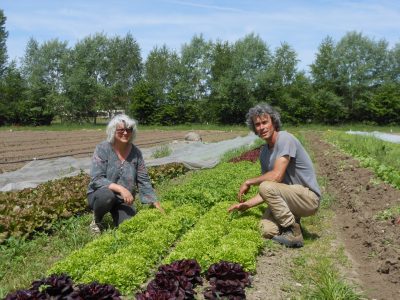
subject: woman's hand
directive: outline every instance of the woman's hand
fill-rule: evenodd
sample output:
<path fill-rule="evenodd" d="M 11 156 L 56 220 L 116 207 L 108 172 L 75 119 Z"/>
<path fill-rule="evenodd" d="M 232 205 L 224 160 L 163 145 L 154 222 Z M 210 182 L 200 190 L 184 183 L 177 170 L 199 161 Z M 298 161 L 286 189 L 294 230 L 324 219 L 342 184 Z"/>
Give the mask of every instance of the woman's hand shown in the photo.
<path fill-rule="evenodd" d="M 159 201 L 155 202 L 153 204 L 154 208 L 155 207 L 162 213 L 164 214 L 165 212 L 163 208 L 162 209 L 161 205 Z"/>
<path fill-rule="evenodd" d="M 123 199 L 125 203 L 129 204 L 129 205 L 133 203 L 134 198 L 131 192 L 124 187 L 122 185 L 120 189 L 120 194 Z"/>
<path fill-rule="evenodd" d="M 127 189 L 121 185 L 115 183 L 111 183 L 108 188 L 116 193 L 118 193 L 123 200 L 123 201 L 129 205 L 133 203 L 134 199 L 134 198 L 131 192 Z"/>

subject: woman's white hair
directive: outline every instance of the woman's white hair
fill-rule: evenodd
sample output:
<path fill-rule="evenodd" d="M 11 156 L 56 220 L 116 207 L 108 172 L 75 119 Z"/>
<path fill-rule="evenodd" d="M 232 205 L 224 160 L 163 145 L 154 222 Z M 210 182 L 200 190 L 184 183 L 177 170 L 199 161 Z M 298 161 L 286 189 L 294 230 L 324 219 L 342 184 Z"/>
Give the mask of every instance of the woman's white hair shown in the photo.
<path fill-rule="evenodd" d="M 114 143 L 114 139 L 116 130 L 118 125 L 122 123 L 124 126 L 124 128 L 132 128 L 132 133 L 129 140 L 130 143 L 133 142 L 136 137 L 137 125 L 135 120 L 124 114 L 118 114 L 112 118 L 108 124 L 106 129 L 107 137 L 107 141 L 111 143 Z"/>

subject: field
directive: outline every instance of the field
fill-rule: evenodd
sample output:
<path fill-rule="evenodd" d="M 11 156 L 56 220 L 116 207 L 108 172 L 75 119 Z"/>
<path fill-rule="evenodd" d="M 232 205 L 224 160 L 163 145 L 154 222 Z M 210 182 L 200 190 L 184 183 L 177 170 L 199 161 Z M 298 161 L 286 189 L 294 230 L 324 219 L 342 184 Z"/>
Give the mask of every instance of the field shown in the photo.
<path fill-rule="evenodd" d="M 313 158 L 321 187 L 324 195 L 320 211 L 316 216 L 302 220 L 305 233 L 305 247 L 296 250 L 284 248 L 268 242 L 258 256 L 252 287 L 246 290 L 246 299 L 254 300 L 299 298 L 322 299 L 396 299 L 400 293 L 400 226 L 399 222 L 400 192 L 393 184 L 386 183 L 369 168 L 364 167 L 351 155 L 342 151 L 339 147 L 328 141 L 325 130 L 303 130 L 291 130 L 301 139 Z M 1 147 L 1 160 L 3 171 L 12 170 L 23 164 L 14 162 L 34 157 L 47 158 L 68 155 L 82 156 L 91 154 L 96 143 L 104 139 L 104 131 L 80 130 L 70 132 L 0 131 Z M 177 139 L 183 139 L 187 130 L 169 131 L 146 130 L 138 133 L 137 144 L 142 148 Z M 247 134 L 247 131 L 234 132 L 228 131 L 199 131 L 198 131 L 206 143 L 235 137 L 239 134 Z M 338 289 L 342 289 L 336 296 L 332 296 Z M 180 181 L 173 183 L 179 186 Z M 328 296 L 330 290 L 334 291 Z"/>
<path fill-rule="evenodd" d="M 65 156 L 82 157 L 86 157 L 91 156 L 97 143 L 105 139 L 106 135 L 104 129 L 95 130 L 93 129 L 81 129 L 83 130 L 65 131 L 16 131 L 14 130 L 0 131 L 0 173 L 12 171 L 18 169 L 33 159 L 45 159 L 56 158 Z M 138 131 L 135 144 L 140 148 L 144 148 L 168 143 L 177 140 L 182 141 L 190 130 L 145 130 L 143 131 Z M 234 132 L 230 131 L 204 130 L 195 130 L 202 138 L 203 142 L 215 142 L 236 137 L 245 135 L 249 132 L 243 129 Z"/>

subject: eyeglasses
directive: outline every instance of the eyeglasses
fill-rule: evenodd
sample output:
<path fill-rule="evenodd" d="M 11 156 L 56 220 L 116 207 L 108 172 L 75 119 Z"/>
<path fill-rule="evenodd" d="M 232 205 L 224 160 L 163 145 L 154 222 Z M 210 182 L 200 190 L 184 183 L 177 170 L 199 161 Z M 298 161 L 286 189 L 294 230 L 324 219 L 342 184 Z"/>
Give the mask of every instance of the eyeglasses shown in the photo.
<path fill-rule="evenodd" d="M 116 129 L 116 132 L 119 134 L 124 134 L 122 133 L 127 132 L 129 134 L 133 132 L 133 128 L 124 128 L 120 129 Z"/>

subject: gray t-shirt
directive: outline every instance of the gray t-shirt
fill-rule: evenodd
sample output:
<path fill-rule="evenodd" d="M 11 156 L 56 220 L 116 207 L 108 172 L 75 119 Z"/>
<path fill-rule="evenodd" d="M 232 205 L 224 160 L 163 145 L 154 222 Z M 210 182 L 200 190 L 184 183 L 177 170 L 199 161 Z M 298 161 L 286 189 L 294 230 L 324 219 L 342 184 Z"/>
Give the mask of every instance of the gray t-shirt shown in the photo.
<path fill-rule="evenodd" d="M 287 155 L 290 157 L 290 161 L 284 176 L 283 183 L 291 185 L 292 184 L 298 184 L 307 187 L 320 197 L 321 193 L 316 177 L 312 162 L 308 154 L 300 142 L 291 134 L 285 131 L 279 131 L 277 140 L 272 150 L 268 149 L 268 144 L 265 144 L 262 149 L 260 155 L 261 170 L 262 174 L 272 170 L 276 159 Z"/>

